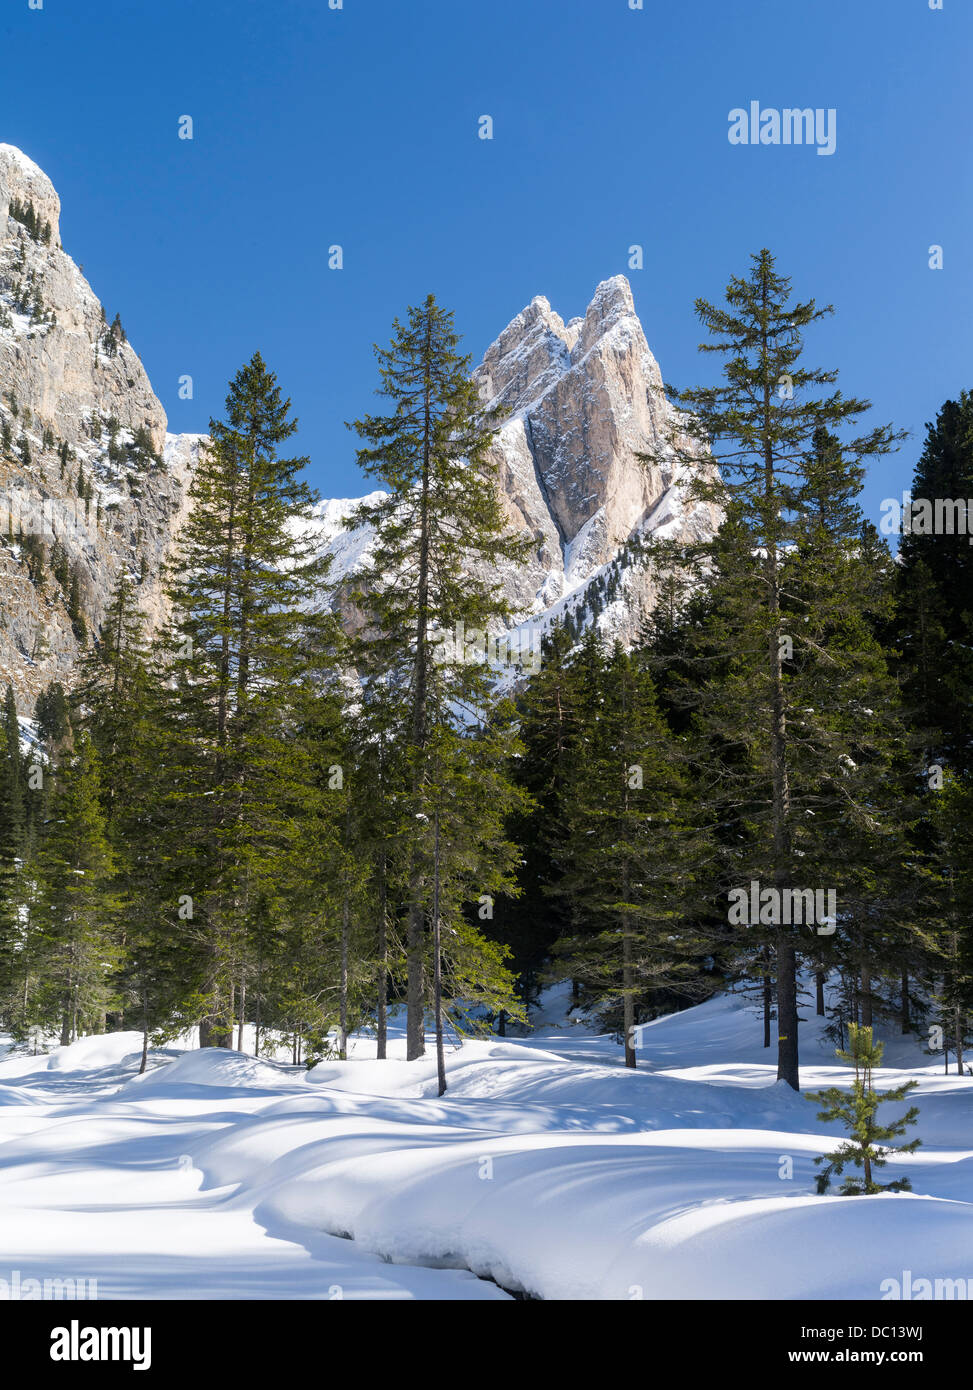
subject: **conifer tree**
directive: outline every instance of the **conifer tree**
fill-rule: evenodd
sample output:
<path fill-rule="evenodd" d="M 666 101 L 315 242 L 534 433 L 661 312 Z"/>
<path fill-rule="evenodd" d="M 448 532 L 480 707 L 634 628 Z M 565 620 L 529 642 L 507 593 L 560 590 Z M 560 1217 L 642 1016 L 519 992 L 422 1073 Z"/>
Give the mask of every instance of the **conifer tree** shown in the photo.
<path fill-rule="evenodd" d="M 541 638 L 540 665 L 516 695 L 518 730 L 523 752 L 512 762 L 511 775 L 528 800 L 510 821 L 509 835 L 521 850 L 516 871 L 518 894 L 499 898 L 491 935 L 510 946 L 521 999 L 526 1004 L 533 1002 L 541 983 L 542 971 L 555 941 L 570 934 L 571 918 L 570 903 L 565 895 L 554 892 L 560 874 L 554 859 L 565 835 L 564 806 L 572 761 L 582 725 L 579 706 L 580 680 L 578 661 L 572 659 L 575 642 L 565 623 L 557 622 Z"/>
<path fill-rule="evenodd" d="M 274 863 L 283 862 L 297 830 L 293 810 L 300 800 L 293 781 L 300 776 L 292 737 L 308 685 L 320 668 L 329 666 L 333 623 L 320 609 L 320 595 L 328 560 L 319 553 L 310 524 L 314 495 L 302 477 L 306 459 L 282 456 L 281 447 L 298 428 L 275 377 L 257 353 L 230 383 L 225 420 L 211 422 L 211 447 L 202 452 L 191 490 L 192 508 L 168 582 L 175 617 L 160 652 L 169 670 L 166 763 L 160 763 L 160 794 L 173 838 L 167 861 L 175 903 L 187 899 L 203 960 L 201 1043 L 229 1044 L 240 972 L 250 968 L 247 934 L 257 904 L 274 898 Z"/>
<path fill-rule="evenodd" d="M 3 710 L 3 725 L 0 729 L 0 994 L 9 1001 L 18 972 L 18 955 L 23 941 L 18 919 L 19 869 L 25 846 L 26 816 L 23 765 L 20 748 L 20 731 L 13 689 L 7 684 Z"/>
<path fill-rule="evenodd" d="M 898 1119 L 886 1125 L 880 1124 L 876 1115 L 880 1104 L 901 1102 L 918 1084 L 914 1079 L 884 1092 L 875 1091 L 873 1083 L 873 1068 L 880 1067 L 884 1049 L 882 1044 L 873 1040 L 873 1028 L 849 1023 L 849 1048 L 836 1051 L 839 1058 L 855 1068 L 855 1075 L 850 1094 L 836 1086 L 807 1094 L 807 1098 L 823 1106 L 817 1117 L 824 1122 L 842 1120 L 852 1136 L 832 1152 L 815 1159 L 815 1163 L 825 1165 L 816 1180 L 819 1195 L 827 1192 L 834 1177 L 840 1177 L 849 1164 L 862 1171 L 861 1177 L 847 1176 L 841 1187 L 842 1195 L 874 1194 L 883 1191 L 912 1190 L 907 1177 L 885 1184 L 875 1182 L 874 1171 L 885 1166 L 890 1155 L 914 1152 L 921 1144 L 921 1138 L 897 1146 L 889 1142 L 902 1136 L 919 1115 L 918 1107 L 911 1107 Z"/>
<path fill-rule="evenodd" d="M 917 725 L 926 733 L 927 763 L 947 763 L 965 776 L 973 771 L 973 722 L 970 718 L 970 690 L 973 685 L 973 546 L 973 512 L 967 513 L 967 504 L 973 497 L 973 392 L 961 391 L 958 400 L 948 400 L 928 428 L 923 452 L 917 465 L 911 493 L 916 513 L 903 528 L 897 571 L 898 589 L 895 641 L 900 651 L 906 697 L 915 712 Z M 942 528 L 936 529 L 936 502 L 941 504 Z"/>
<path fill-rule="evenodd" d="M 727 518 L 714 543 L 688 549 L 697 582 L 715 582 L 720 595 L 700 636 L 710 652 L 716 646 L 733 659 L 727 679 L 717 687 L 704 673 L 697 682 L 696 717 L 709 740 L 728 753 L 719 770 L 734 766 L 733 780 L 713 787 L 713 795 L 740 825 L 742 881 L 761 877 L 779 893 L 808 886 L 799 837 L 807 831 L 807 801 L 821 785 L 865 826 L 872 816 L 868 802 L 869 776 L 858 795 L 853 770 L 879 757 L 883 736 L 868 725 L 875 708 L 864 697 L 881 677 L 879 655 L 861 643 L 872 636 L 856 616 L 861 610 L 849 530 L 863 461 L 890 451 L 901 436 L 885 425 L 842 439 L 838 450 L 822 435 L 852 427 L 869 405 L 833 389 L 837 373 L 807 366 L 802 333 L 833 312 L 810 301 L 796 303 L 769 250 L 753 256 L 749 277 L 731 279 L 723 307 L 699 299 L 696 313 L 710 337 L 700 348 L 723 357 L 724 384 L 676 392 L 678 403 L 691 413 L 678 421 L 667 445 L 686 475 L 691 498 L 718 506 Z M 778 1077 L 799 1088 L 797 965 L 800 945 L 792 926 L 774 931 L 778 1027 Z M 825 588 L 834 578 L 816 573 L 809 548 L 827 535 L 829 560 L 840 561 L 840 600 L 851 607 L 842 621 L 846 630 L 860 625 L 862 642 L 835 640 L 832 630 L 839 602 L 825 603 Z M 802 540 L 801 562 L 812 591 L 792 614 L 786 579 Z M 791 681 L 787 666 L 791 651 L 800 655 L 802 678 Z M 699 469 L 700 446 L 719 471 Z M 864 759 L 853 756 L 860 739 L 870 751 Z M 810 684 L 819 698 L 807 699 Z"/>
<path fill-rule="evenodd" d="M 424 1052 L 423 1020 L 429 997 L 429 935 L 436 927 L 434 899 L 441 880 L 443 842 L 435 837 L 436 806 L 442 807 L 444 769 L 452 764 L 442 751 L 457 718 L 471 732 L 478 727 L 488 688 L 484 666 L 456 650 L 456 634 L 502 629 L 507 609 L 498 585 L 483 577 L 501 560 L 523 557 L 531 541 L 512 539 L 486 452 L 492 433 L 470 375 L 470 358 L 460 355 L 452 317 L 430 295 L 422 306 L 409 309 L 407 323 L 395 322 L 391 347 L 375 350 L 382 380 L 377 392 L 391 403 L 388 415 L 368 415 L 353 425 L 366 444 L 357 455 L 363 470 L 389 489 L 384 497 L 359 507 L 352 524 L 371 526 L 375 539 L 355 593 L 365 620 L 356 648 L 356 662 L 366 679 L 381 680 L 404 716 L 400 735 L 408 758 L 401 841 L 407 862 L 404 910 L 407 918 L 407 1055 L 413 1059 Z M 432 974 L 439 972 L 439 952 L 434 952 Z M 468 857 L 467 845 L 454 848 Z"/>
<path fill-rule="evenodd" d="M 25 823 L 25 795 L 20 728 L 13 687 L 8 682 L 5 692 L 3 710 L 3 726 L 0 735 L 0 845 L 6 847 L 10 858 L 15 857 L 22 845 Z"/>
<path fill-rule="evenodd" d="M 555 855 L 561 874 L 554 891 L 570 903 L 572 932 L 553 946 L 559 965 L 585 986 L 585 1000 L 596 1013 L 622 1027 L 626 1067 L 636 1066 L 634 1024 L 653 992 L 668 987 L 691 994 L 698 988 L 703 941 L 693 927 L 693 872 L 704 851 L 690 823 L 686 782 L 672 737 L 658 711 L 650 677 L 618 644 L 605 652 L 594 628 L 584 639 L 576 663 L 582 678 L 578 714 L 580 724 L 562 802 L 564 838 Z"/>
<path fill-rule="evenodd" d="M 111 926 L 116 903 L 110 890 L 115 865 L 100 803 L 100 778 L 98 758 L 90 739 L 83 733 L 79 736 L 74 754 L 62 760 L 56 778 L 49 825 L 36 857 L 37 902 L 35 917 L 41 940 L 39 948 L 50 1002 L 48 1018 L 59 1015 L 61 1044 L 72 1042 L 82 1030 L 101 1031 L 103 1017 L 112 1000 L 111 970 L 115 955 Z"/>

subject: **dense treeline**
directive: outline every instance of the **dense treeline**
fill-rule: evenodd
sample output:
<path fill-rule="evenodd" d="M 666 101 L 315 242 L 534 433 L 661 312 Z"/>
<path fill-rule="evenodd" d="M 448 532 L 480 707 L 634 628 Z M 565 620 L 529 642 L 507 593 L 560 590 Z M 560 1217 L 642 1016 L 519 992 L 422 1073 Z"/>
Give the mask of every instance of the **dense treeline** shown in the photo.
<path fill-rule="evenodd" d="M 377 353 L 384 412 L 357 421 L 360 465 L 383 491 L 353 518 L 374 532 L 361 568 L 338 588 L 315 544 L 305 460 L 287 452 L 297 421 L 259 353 L 237 374 L 192 484 L 192 510 L 167 574 L 171 616 L 164 630 L 149 634 L 135 577 L 122 572 L 71 694 L 51 686 L 25 736 L 8 689 L 0 741 L 0 1018 L 16 1039 L 138 1027 L 147 1045 L 198 1025 L 201 1045 L 291 1044 L 294 1061 L 346 1055 L 350 1033 L 370 1029 L 386 1057 L 390 1008 L 403 1005 L 408 1057 L 420 1056 L 428 1023 L 435 1028 L 442 1091 L 446 1032 L 516 1024 L 546 981 L 571 980 L 575 1000 L 619 1033 L 628 1066 L 637 1063 L 637 1023 L 741 981 L 752 997 L 783 1080 L 798 1085 L 801 1009 L 829 1010 L 839 1046 L 849 1027 L 893 1018 L 962 1065 L 970 1003 L 971 763 L 968 705 L 973 566 L 967 534 L 906 534 L 897 560 L 857 503 L 866 464 L 900 442 L 889 426 L 855 432 L 869 403 L 840 394 L 833 374 L 806 363 L 801 332 L 830 311 L 795 300 L 765 251 L 719 306 L 698 302 L 706 343 L 724 362 L 721 384 L 682 392 L 665 459 L 683 479 L 684 505 L 718 507 L 725 520 L 716 535 L 700 543 L 646 542 L 626 553 L 626 569 L 647 565 L 658 603 L 632 649 L 602 639 L 596 623 L 551 627 L 539 669 L 511 684 L 443 635 L 502 630 L 509 617 L 494 573 L 525 550 L 510 534 L 486 451 L 496 421 L 485 416 L 449 316 L 429 297 Z M 917 497 L 973 497 L 973 399 L 965 393 L 931 424 L 915 479 Z M 699 469 L 700 440 L 719 469 Z M 338 623 L 335 595 L 355 621 Z"/>

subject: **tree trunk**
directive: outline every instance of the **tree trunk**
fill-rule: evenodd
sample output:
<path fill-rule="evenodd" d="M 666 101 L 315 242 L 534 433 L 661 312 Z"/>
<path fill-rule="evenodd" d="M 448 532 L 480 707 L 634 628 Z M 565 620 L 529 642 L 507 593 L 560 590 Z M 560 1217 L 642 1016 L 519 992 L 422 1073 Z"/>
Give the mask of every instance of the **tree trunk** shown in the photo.
<path fill-rule="evenodd" d="M 407 972 L 407 1060 L 415 1060 L 425 1054 L 424 1027 L 425 982 L 423 959 L 424 922 L 422 906 L 414 903 L 409 911 L 407 942 L 408 951 Z"/>
<path fill-rule="evenodd" d="M 148 1015 L 147 996 L 144 990 L 141 997 L 142 999 L 142 1021 L 143 1043 L 141 1060 L 139 1070 L 140 1075 L 146 1071 L 149 1042 L 149 1034 Z"/>
<path fill-rule="evenodd" d="M 438 1094 L 442 1097 L 447 1088 L 444 1053 L 442 997 L 441 940 L 440 915 L 440 858 L 439 817 L 437 808 L 435 815 L 433 926 L 435 1031 L 438 1081 Z"/>
<path fill-rule="evenodd" d="M 413 748 L 419 754 L 426 748 L 428 731 L 428 654 L 430 515 L 430 496 L 433 440 L 432 409 L 432 381 L 429 365 L 432 351 L 431 326 L 427 316 L 422 463 L 419 514 L 419 549 L 417 569 L 416 619 L 411 738 Z M 422 876 L 419 865 L 414 864 L 411 884 L 407 941 L 407 1060 L 414 1060 L 424 1054 L 425 985 L 423 964 L 424 914 L 422 903 Z M 413 786 L 414 793 L 419 793 L 421 769 L 416 769 Z"/>
<path fill-rule="evenodd" d="M 386 866 L 384 853 L 380 858 L 379 873 L 380 877 L 378 943 L 377 1016 L 377 1059 L 384 1060 L 387 1056 L 388 945 L 386 885 Z"/>
<path fill-rule="evenodd" d="M 797 1003 L 797 975 L 796 952 L 791 942 L 781 939 L 777 952 L 778 1063 L 777 1079 L 786 1081 L 794 1090 L 799 1090 L 799 1057 L 797 1027 L 798 1010 Z"/>
<path fill-rule="evenodd" d="M 911 1024 L 909 998 L 909 976 L 907 971 L 903 969 L 901 977 L 901 1004 L 900 1008 L 901 1032 L 907 1035 L 911 1030 Z"/>
<path fill-rule="evenodd" d="M 771 795 L 774 871 L 774 885 L 780 893 L 791 886 L 792 854 L 789 822 L 790 800 L 787 754 L 787 730 L 781 643 L 780 561 L 773 527 L 778 505 L 775 495 L 775 468 L 774 441 L 776 425 L 770 377 L 763 383 L 763 456 L 765 493 L 768 511 L 765 521 L 770 529 L 764 559 L 769 606 L 768 647 L 767 651 L 771 681 Z M 777 958 L 778 1080 L 784 1080 L 795 1090 L 799 1090 L 798 1017 L 797 994 L 797 957 L 792 938 L 778 933 Z M 769 346 L 765 319 L 762 331 L 762 348 L 765 360 L 769 360 Z M 763 304 L 767 309 L 767 285 L 764 281 Z"/>
<path fill-rule="evenodd" d="M 340 951 L 339 1015 L 339 1058 L 343 1061 L 347 1060 L 348 1026 L 348 971 L 350 916 L 349 901 L 346 893 L 343 900 Z"/>
<path fill-rule="evenodd" d="M 818 970 L 815 977 L 816 983 L 816 1015 L 820 1017 L 826 1017 L 825 1000 L 825 975 L 823 971 Z"/>
<path fill-rule="evenodd" d="M 765 973 L 762 978 L 762 992 L 764 1035 L 763 1048 L 770 1048 L 771 1044 L 772 989 L 772 978 L 769 973 Z M 766 966 L 769 966 L 770 958 L 770 949 L 766 945 L 761 953 Z"/>
<path fill-rule="evenodd" d="M 244 1037 L 245 1014 L 246 1004 L 246 985 L 245 980 L 241 978 L 239 996 L 240 999 L 238 1021 L 237 1050 L 242 1053 L 244 1049 L 243 1043 Z"/>
<path fill-rule="evenodd" d="M 863 966 L 860 974 L 861 986 L 861 1026 L 866 1027 L 873 1027 L 873 1006 L 870 971 L 867 966 Z"/>
<path fill-rule="evenodd" d="M 624 1062 L 627 1069 L 636 1069 L 637 1059 L 634 1041 L 634 1004 L 632 970 L 632 942 L 627 920 L 623 930 L 622 944 L 623 948 L 623 1016 L 624 1038 Z"/>

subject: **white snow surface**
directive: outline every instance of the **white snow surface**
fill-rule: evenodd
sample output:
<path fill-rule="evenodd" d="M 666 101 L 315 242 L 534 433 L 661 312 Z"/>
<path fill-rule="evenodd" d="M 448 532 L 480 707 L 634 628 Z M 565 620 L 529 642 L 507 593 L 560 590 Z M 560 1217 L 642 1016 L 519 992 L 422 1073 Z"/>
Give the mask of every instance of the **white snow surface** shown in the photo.
<path fill-rule="evenodd" d="M 637 1071 L 625 1071 L 616 1041 L 568 1015 L 569 999 L 561 987 L 544 996 L 529 1038 L 467 1041 L 449 1048 L 447 1096 L 438 1099 L 434 1056 L 406 1063 L 401 1037 L 392 1039 L 390 1060 L 376 1061 L 374 1040 L 356 1038 L 349 1062 L 323 1062 L 310 1071 L 222 1049 L 153 1051 L 146 1075 L 137 1076 L 142 1040 L 136 1032 L 90 1037 L 44 1056 L 0 1056 L 0 1277 L 97 1279 L 99 1298 L 506 1299 L 512 1290 L 548 1300 L 880 1298 L 884 1279 L 973 1277 L 973 1077 L 950 1075 L 911 1038 L 888 1033 L 882 1089 L 915 1076 L 922 1148 L 883 1169 L 884 1180 L 908 1173 L 914 1192 L 849 1198 L 814 1195 L 814 1157 L 832 1146 L 839 1129 L 816 1120 L 818 1106 L 775 1080 L 775 1060 L 761 1047 L 761 1022 L 740 996 L 730 994 L 643 1027 Z M 849 1080 L 814 1016 L 802 1028 L 802 1085 L 810 1090 Z"/>

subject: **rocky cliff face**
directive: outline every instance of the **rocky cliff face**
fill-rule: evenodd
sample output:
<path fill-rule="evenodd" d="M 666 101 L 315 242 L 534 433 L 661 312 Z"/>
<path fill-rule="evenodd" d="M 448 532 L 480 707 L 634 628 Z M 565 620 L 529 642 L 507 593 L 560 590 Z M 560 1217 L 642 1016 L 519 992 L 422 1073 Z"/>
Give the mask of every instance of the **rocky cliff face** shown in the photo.
<path fill-rule="evenodd" d="M 37 693 L 52 680 L 69 681 L 83 629 L 68 607 L 74 584 L 84 627 L 96 631 L 117 572 L 124 566 L 139 584 L 149 616 L 160 617 L 159 568 L 182 516 L 197 440 L 166 435 L 166 415 L 122 329 L 108 325 L 100 302 L 60 243 L 58 196 L 46 175 L 16 148 L 0 144 L 0 574 L 0 681 L 12 681 L 21 714 L 31 714 Z"/>
<path fill-rule="evenodd" d="M 53 679 L 67 683 L 86 634 L 97 632 L 115 577 L 125 568 L 137 583 L 151 622 L 162 618 L 160 568 L 186 513 L 188 487 L 202 438 L 167 435 L 165 413 L 119 323 L 108 324 L 102 306 L 60 242 L 58 197 L 46 174 L 15 148 L 0 144 L 0 684 L 12 681 L 22 715 L 31 714 L 37 694 Z M 518 623 L 535 638 L 552 620 L 570 615 L 579 628 L 593 621 L 628 642 L 655 600 L 647 572 L 626 562 L 633 538 L 649 532 L 684 537 L 709 534 L 718 520 L 708 508 L 687 506 L 676 465 L 667 461 L 666 440 L 680 418 L 665 397 L 659 368 L 648 347 L 624 276 L 600 283 L 584 316 L 565 323 L 544 297 L 535 298 L 499 335 L 474 373 L 485 402 L 505 413 L 491 450 L 512 526 L 531 535 L 532 558 L 500 576 Z M 351 574 L 367 551 L 370 537 L 346 526 L 355 500 L 321 502 L 317 517 L 321 546 L 332 554 L 335 578 Z M 638 460 L 642 452 L 659 456 L 649 465 Z"/>
<path fill-rule="evenodd" d="M 659 533 L 678 538 L 709 535 L 719 520 L 711 508 L 685 503 L 680 472 L 666 445 L 681 419 L 665 397 L 660 371 L 646 341 L 625 276 L 617 276 L 599 284 L 584 316 L 565 323 L 544 297 L 536 297 L 499 335 L 474 373 L 485 402 L 507 415 L 491 448 L 512 525 L 532 535 L 536 545 L 530 560 L 501 577 L 518 622 L 542 628 L 571 612 L 581 626 L 593 620 L 624 641 L 632 640 L 655 598 L 647 572 L 623 562 L 627 544 L 640 534 Z M 334 569 L 342 574 L 355 565 L 369 538 L 343 532 L 339 519 L 354 505 L 329 502 L 321 508 L 322 540 L 334 555 Z M 658 457 L 651 465 L 639 460 L 640 453 Z"/>

